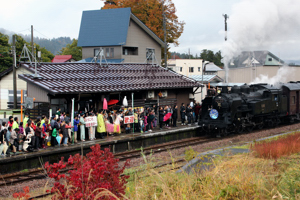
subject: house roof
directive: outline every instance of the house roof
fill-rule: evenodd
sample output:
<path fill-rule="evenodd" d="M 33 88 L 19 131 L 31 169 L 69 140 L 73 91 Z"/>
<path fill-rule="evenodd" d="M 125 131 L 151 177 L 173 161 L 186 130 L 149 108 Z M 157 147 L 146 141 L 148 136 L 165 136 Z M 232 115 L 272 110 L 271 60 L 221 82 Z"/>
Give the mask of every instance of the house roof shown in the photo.
<path fill-rule="evenodd" d="M 223 79 L 216 75 L 203 75 L 203 81 L 205 83 L 211 82 L 215 80 L 217 82 L 223 82 Z M 201 82 L 202 80 L 202 75 L 190 75 L 189 77 L 199 82 Z"/>
<path fill-rule="evenodd" d="M 80 28 L 78 40 L 78 46 L 84 46 L 82 47 L 93 46 L 115 46 L 126 45 L 127 40 L 127 36 L 129 24 L 131 19 L 137 23 L 142 29 L 161 45 L 164 45 L 164 42 L 155 34 L 144 24 L 135 16 L 131 12 L 131 8 L 120 8 L 116 9 L 109 9 L 99 10 L 83 11 Z"/>
<path fill-rule="evenodd" d="M 72 55 L 55 55 L 55 56 L 52 60 L 53 63 L 60 63 L 65 62 L 71 59 L 72 59 Z"/>
<path fill-rule="evenodd" d="M 208 72 L 212 72 L 224 70 L 222 69 L 214 64 L 215 63 L 210 62 L 212 63 L 207 64 L 205 67 L 205 71 Z"/>
<path fill-rule="evenodd" d="M 108 64 L 110 65 L 103 64 L 101 67 L 99 64 L 91 63 L 75 63 L 70 62 L 68 63 L 41 63 L 37 68 L 38 73 L 41 78 L 34 79 L 30 74 L 22 74 L 18 77 L 23 80 L 34 84 L 42 88 L 52 94 L 67 94 L 90 93 L 109 92 L 156 89 L 165 89 L 186 88 L 201 87 L 200 83 L 192 79 L 157 65 L 145 64 Z M 27 63 L 23 63 L 21 67 L 25 68 L 29 71 L 34 72 L 34 66 L 32 66 Z"/>
<path fill-rule="evenodd" d="M 9 74 L 9 73 L 13 71 L 13 67 L 11 67 L 5 70 L 0 73 L 0 80 L 5 76 Z"/>
<path fill-rule="evenodd" d="M 270 57 L 276 61 L 277 62 L 276 65 L 281 65 L 285 62 L 270 52 L 268 51 L 244 51 L 228 66 L 231 67 L 245 67 L 250 65 L 261 66 L 268 65 L 267 62 L 267 58 Z M 270 64 L 273 65 L 275 64 Z"/>

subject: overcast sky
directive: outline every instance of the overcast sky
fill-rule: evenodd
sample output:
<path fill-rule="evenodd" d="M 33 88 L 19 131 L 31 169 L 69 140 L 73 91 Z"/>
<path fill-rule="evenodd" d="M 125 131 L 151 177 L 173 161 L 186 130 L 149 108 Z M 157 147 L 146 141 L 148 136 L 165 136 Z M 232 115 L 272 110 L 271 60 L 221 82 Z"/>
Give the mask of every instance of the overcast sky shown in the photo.
<path fill-rule="evenodd" d="M 49 38 L 64 36 L 68 36 L 72 38 L 78 38 L 80 24 L 82 11 L 100 9 L 103 5 L 103 1 L 97 0 L 53 0 L 49 1 L 35 0 L 2 0 L 0 10 L 0 27 L 17 33 L 30 34 L 30 26 L 33 25 L 35 30 L 34 36 Z M 190 49 L 191 54 L 195 55 L 200 53 L 202 49 L 210 49 L 214 51 L 221 50 L 224 44 L 224 19 L 222 14 L 229 14 L 228 29 L 231 29 L 230 19 L 231 14 L 235 16 L 235 20 L 239 19 L 238 13 L 235 8 L 242 7 L 241 2 L 248 2 L 252 0 L 211 0 L 207 1 L 201 0 L 173 0 L 177 9 L 177 14 L 180 21 L 185 21 L 186 24 L 182 35 L 179 40 L 180 44 L 178 47 L 171 46 L 171 51 L 175 51 L 183 53 Z M 300 53 L 298 56 L 299 44 L 297 41 L 288 45 L 282 41 L 280 46 L 272 45 L 263 47 L 269 48 L 275 55 L 281 56 L 284 59 L 300 59 Z M 241 26 L 238 24 L 247 24 L 247 22 L 234 23 L 235 26 Z M 260 20 L 254 17 L 254 15 L 253 20 Z M 228 38 L 232 37 L 229 32 Z M 253 0 L 258 3 L 258 0 Z M 259 0 L 262 1 L 269 1 L 267 0 Z M 244 6 L 243 8 L 248 8 Z M 295 43 L 298 45 L 293 45 Z"/>

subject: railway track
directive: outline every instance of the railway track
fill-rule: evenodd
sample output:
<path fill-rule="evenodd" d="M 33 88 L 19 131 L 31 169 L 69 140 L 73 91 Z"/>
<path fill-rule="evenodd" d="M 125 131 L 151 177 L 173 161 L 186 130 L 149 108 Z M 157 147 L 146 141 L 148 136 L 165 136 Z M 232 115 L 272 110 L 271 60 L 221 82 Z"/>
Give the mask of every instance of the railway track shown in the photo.
<path fill-rule="evenodd" d="M 0 176 L 0 187 L 17 184 L 18 183 L 24 182 L 37 179 L 42 179 L 47 177 L 46 172 L 42 169 L 33 169 L 35 170 L 31 170 L 28 172 L 20 172 L 12 174 Z M 190 138 L 172 142 L 156 145 L 149 147 L 143 149 L 143 153 L 144 155 L 148 155 L 152 153 L 159 152 L 167 151 L 173 149 L 204 143 L 209 141 L 213 139 L 208 139 L 204 137 L 199 137 L 201 138 Z M 114 154 L 115 157 L 122 161 L 129 159 L 137 158 L 141 156 L 141 150 L 131 150 L 133 151 L 128 151 Z M 65 169 L 61 172 L 66 172 L 71 169 Z"/>

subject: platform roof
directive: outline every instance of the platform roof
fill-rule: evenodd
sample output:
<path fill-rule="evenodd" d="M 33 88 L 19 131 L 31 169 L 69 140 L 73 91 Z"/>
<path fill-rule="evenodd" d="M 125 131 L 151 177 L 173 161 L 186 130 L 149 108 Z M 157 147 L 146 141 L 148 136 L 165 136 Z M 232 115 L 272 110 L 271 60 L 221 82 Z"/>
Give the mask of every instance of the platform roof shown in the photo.
<path fill-rule="evenodd" d="M 19 78 L 42 88 L 52 94 L 66 94 L 89 93 L 111 92 L 156 89 L 169 89 L 186 88 L 201 87 L 201 84 L 195 80 L 166 69 L 158 65 L 144 64 L 104 64 L 100 65 L 95 63 L 42 63 L 37 67 L 37 71 L 40 78 L 35 78 L 30 74 L 20 74 Z M 28 63 L 24 63 L 20 66 L 34 73 L 34 67 Z"/>

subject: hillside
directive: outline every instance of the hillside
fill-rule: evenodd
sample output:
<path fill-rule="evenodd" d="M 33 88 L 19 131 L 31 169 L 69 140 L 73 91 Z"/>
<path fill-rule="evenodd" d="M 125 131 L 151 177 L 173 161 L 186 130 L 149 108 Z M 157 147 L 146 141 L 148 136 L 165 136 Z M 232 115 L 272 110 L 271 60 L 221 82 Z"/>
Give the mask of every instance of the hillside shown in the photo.
<path fill-rule="evenodd" d="M 49 39 L 46 38 L 34 37 L 34 42 L 42 47 L 44 47 L 49 51 L 55 55 L 58 54 L 60 50 L 68 44 L 70 44 L 72 43 L 72 39 L 69 37 L 61 37 Z M 12 35 L 16 33 L 13 32 L 2 28 L 0 28 L 0 32 L 9 36 L 9 41 L 11 44 L 12 40 Z M 31 42 L 31 36 L 29 35 L 17 34 L 23 37 L 27 42 Z"/>

